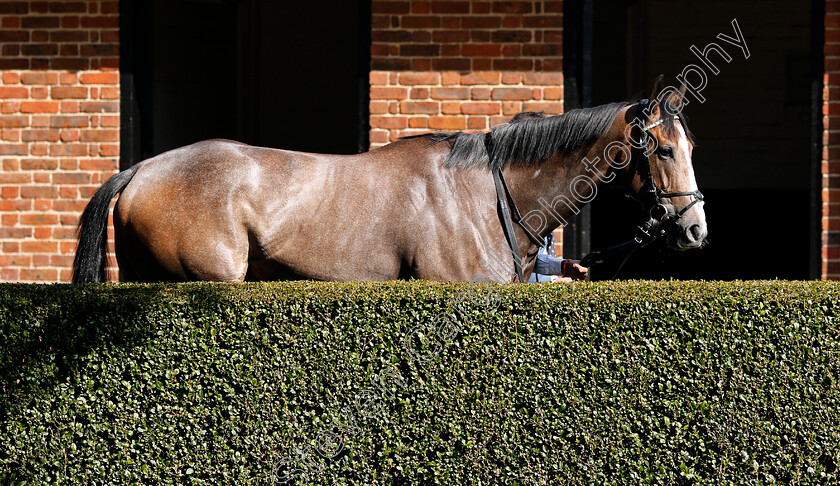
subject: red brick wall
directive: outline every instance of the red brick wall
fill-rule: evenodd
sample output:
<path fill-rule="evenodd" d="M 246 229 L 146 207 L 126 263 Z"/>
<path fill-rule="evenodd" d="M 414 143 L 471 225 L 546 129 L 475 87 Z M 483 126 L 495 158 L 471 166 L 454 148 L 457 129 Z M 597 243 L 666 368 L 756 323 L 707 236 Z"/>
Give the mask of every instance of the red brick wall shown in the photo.
<path fill-rule="evenodd" d="M 68 281 L 75 247 L 75 228 L 80 212 L 96 188 L 118 169 L 120 119 L 119 114 L 118 1 L 10 1 L 2 0 L 0 7 L 0 146 L 0 281 Z"/>
<path fill-rule="evenodd" d="M 395 1 L 373 0 L 371 82 L 371 147 L 380 146 L 405 135 L 437 130 L 483 130 L 504 122 L 520 111 L 544 111 L 550 115 L 563 111 L 562 48 L 562 1 L 427 1 L 409 0 Z"/>
<path fill-rule="evenodd" d="M 824 82 L 823 101 L 823 123 L 824 127 L 823 138 L 822 182 L 822 279 L 840 280 L 840 0 L 826 0 Z"/>
<path fill-rule="evenodd" d="M 542 111 L 550 115 L 563 112 L 562 41 L 563 1 L 474 1 L 372 0 L 370 138 L 372 149 L 392 142 L 403 136 L 433 131 L 460 130 L 474 131 L 487 129 L 505 122 L 521 111 Z M 562 245 L 562 231 L 557 230 L 555 235 L 559 256 Z"/>

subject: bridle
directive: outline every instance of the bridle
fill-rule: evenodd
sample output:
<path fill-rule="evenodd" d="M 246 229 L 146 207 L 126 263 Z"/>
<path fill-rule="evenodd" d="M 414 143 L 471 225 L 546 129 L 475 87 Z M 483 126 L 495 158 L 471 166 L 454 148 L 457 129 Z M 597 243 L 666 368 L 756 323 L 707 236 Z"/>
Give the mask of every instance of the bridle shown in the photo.
<path fill-rule="evenodd" d="M 637 174 L 642 178 L 646 192 L 641 190 L 649 219 L 636 227 L 634 237 L 626 242 L 608 247 L 593 250 L 581 259 L 581 265 L 588 267 L 595 263 L 601 263 L 609 256 L 632 247 L 616 271 L 614 279 L 632 255 L 639 248 L 646 246 L 665 234 L 666 227 L 675 223 L 693 206 L 705 198 L 699 190 L 680 192 L 666 192 L 658 188 L 655 183 L 649 158 L 645 155 L 644 148 L 648 146 L 651 139 L 650 130 L 663 123 L 664 118 L 645 126 L 646 118 L 635 118 L 640 122 L 644 138 L 643 143 L 638 146 L 634 144 L 631 153 L 631 164 L 635 159 L 635 167 L 628 180 L 633 180 Z M 520 282 L 524 283 L 522 261 L 513 227 L 510 210 L 512 209 L 518 224 L 533 243 L 540 247 L 544 245 L 525 226 L 500 169 L 500 167 L 492 170 L 496 189 L 498 209 L 504 232 L 514 260 L 515 272 Z M 667 209 L 662 203 L 662 199 L 674 198 L 692 195 L 695 199 L 669 218 Z M 489 132 L 485 137 L 485 146 L 488 156 L 492 159 L 492 140 Z M 640 113 L 644 113 L 648 100 L 644 99 L 639 104 Z"/>
<path fill-rule="evenodd" d="M 640 122 L 643 138 L 640 144 L 634 144 L 631 153 L 631 160 L 635 161 L 635 167 L 628 180 L 632 181 L 638 174 L 643 181 L 642 203 L 646 208 L 649 219 L 635 228 L 635 235 L 632 239 L 624 243 L 594 250 L 581 259 L 581 265 L 590 266 L 595 263 L 601 263 L 610 255 L 624 250 L 632 246 L 632 250 L 627 254 L 615 273 L 615 278 L 634 252 L 639 248 L 646 246 L 665 234 L 667 227 L 676 223 L 692 207 L 705 199 L 701 190 L 677 192 L 666 192 L 656 186 L 649 157 L 645 153 L 644 148 L 649 146 L 652 138 L 649 130 L 665 122 L 664 118 L 652 123 L 645 125 L 646 119 L 637 117 L 636 121 Z M 674 198 L 693 195 L 693 200 L 673 215 L 669 217 L 667 209 L 662 203 L 662 199 Z M 649 100 L 645 99 L 639 103 L 639 112 L 644 113 Z M 627 196 L 632 198 L 632 194 L 626 193 Z"/>
<path fill-rule="evenodd" d="M 659 120 L 650 124 L 641 127 L 644 138 L 643 143 L 634 146 L 636 165 L 630 180 L 637 174 L 644 179 L 644 184 L 647 188 L 646 194 L 649 201 L 647 213 L 656 226 L 666 221 L 675 222 L 681 218 L 689 209 L 699 202 L 704 200 L 704 196 L 699 190 L 679 192 L 665 192 L 656 186 L 653 176 L 649 157 L 644 154 L 643 147 L 649 146 L 651 138 L 650 130 L 664 122 L 664 117 Z M 691 196 L 695 198 L 672 217 L 667 219 L 667 210 L 662 203 L 661 199 L 680 197 Z M 639 104 L 639 109 L 643 113 L 648 102 L 645 98 Z M 645 121 L 637 118 L 638 121 Z"/>

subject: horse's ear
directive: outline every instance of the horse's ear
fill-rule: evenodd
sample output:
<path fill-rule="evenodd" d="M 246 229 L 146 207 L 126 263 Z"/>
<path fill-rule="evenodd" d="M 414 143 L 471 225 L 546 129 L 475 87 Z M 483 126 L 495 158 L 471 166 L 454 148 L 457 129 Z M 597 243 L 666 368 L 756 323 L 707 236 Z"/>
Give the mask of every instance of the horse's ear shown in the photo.
<path fill-rule="evenodd" d="M 660 93 L 664 88 L 664 75 L 660 74 L 654 82 L 649 98 L 649 105 L 652 110 L 648 115 L 648 119 L 654 120 L 659 119 L 661 114 L 659 104 L 657 101 Z"/>

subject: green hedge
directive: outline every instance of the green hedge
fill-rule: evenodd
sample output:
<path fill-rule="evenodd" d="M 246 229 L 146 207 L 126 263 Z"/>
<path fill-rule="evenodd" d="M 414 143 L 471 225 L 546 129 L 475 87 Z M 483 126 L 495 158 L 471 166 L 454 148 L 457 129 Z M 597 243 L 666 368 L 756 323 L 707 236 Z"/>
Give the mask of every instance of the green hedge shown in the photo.
<path fill-rule="evenodd" d="M 504 286 L 401 282 L 352 284 L 328 283 L 50 286 L 0 285 L 0 482 L 31 484 L 193 483 L 198 484 L 510 484 L 605 483 L 822 484 L 840 481 L 840 284 L 821 282 L 624 282 L 591 284 Z"/>

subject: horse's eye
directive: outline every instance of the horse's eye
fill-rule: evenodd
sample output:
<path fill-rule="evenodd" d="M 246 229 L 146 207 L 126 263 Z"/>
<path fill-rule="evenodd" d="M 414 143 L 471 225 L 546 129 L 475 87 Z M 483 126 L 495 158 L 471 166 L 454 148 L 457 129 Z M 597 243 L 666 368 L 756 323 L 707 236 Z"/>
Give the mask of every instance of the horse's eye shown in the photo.
<path fill-rule="evenodd" d="M 660 148 L 658 151 L 658 155 L 660 159 L 672 159 L 674 154 L 673 153 L 673 148 L 671 147 L 665 146 Z"/>

